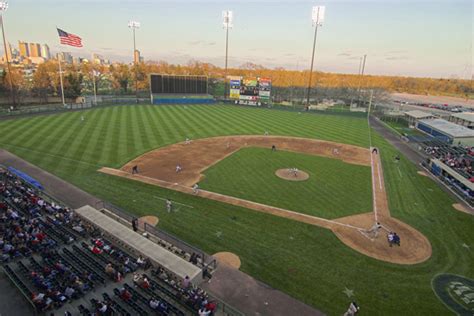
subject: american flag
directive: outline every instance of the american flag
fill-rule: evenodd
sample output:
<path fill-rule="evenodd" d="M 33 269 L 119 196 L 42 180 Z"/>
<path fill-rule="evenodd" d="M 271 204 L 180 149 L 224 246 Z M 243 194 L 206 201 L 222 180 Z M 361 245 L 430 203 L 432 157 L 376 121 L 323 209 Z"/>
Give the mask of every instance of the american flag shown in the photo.
<path fill-rule="evenodd" d="M 82 39 L 78 36 L 70 33 L 68 33 L 58 28 L 57 29 L 60 39 L 60 43 L 66 45 L 77 47 L 83 47 L 82 43 Z"/>

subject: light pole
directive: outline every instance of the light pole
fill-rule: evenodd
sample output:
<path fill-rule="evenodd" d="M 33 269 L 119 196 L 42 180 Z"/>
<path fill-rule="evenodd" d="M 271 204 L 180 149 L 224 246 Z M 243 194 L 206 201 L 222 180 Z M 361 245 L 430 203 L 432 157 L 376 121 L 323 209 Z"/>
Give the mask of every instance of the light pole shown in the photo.
<path fill-rule="evenodd" d="M 312 79 L 312 75 L 314 62 L 314 58 L 316 43 L 318 27 L 321 26 L 324 20 L 325 7 L 323 6 L 314 6 L 312 9 L 312 25 L 315 26 L 313 45 L 311 63 L 309 76 L 309 80 L 307 92 L 307 109 L 309 108 L 310 98 L 311 85 Z"/>
<path fill-rule="evenodd" d="M 7 11 L 8 7 L 8 2 L 4 1 L 0 1 L 0 22 L 2 30 L 2 32 L 4 47 L 5 55 L 9 77 L 9 82 L 13 106 L 15 106 L 15 98 L 13 84 L 12 73 L 11 71 L 8 53 L 6 40 L 4 27 L 3 20 L 3 12 Z"/>
<path fill-rule="evenodd" d="M 226 31 L 226 40 L 225 59 L 225 63 L 224 84 L 224 100 L 226 99 L 227 95 L 227 78 L 228 58 L 228 40 L 229 28 L 233 28 L 233 12 L 228 10 L 222 12 L 223 20 L 223 26 Z"/>
<path fill-rule="evenodd" d="M 140 28 L 140 23 L 135 21 L 129 21 L 128 23 L 128 27 L 132 29 L 133 33 L 133 48 L 134 46 L 133 55 L 134 64 L 135 74 L 135 89 L 136 99 L 136 103 L 138 103 L 138 84 L 137 69 L 136 50 L 135 30 L 139 28 Z"/>
<path fill-rule="evenodd" d="M 365 54 L 363 58 L 362 65 L 362 67 L 360 71 L 358 87 L 358 99 L 357 104 L 360 105 L 361 91 L 361 86 L 363 75 L 364 77 L 365 67 L 367 54 Z"/>

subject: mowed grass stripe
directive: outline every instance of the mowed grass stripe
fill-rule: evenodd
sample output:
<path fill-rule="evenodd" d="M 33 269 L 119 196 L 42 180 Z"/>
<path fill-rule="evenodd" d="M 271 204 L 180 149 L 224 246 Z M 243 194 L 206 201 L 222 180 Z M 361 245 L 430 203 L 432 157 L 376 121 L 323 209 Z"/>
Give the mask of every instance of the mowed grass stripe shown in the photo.
<path fill-rule="evenodd" d="M 98 165 L 98 154 L 95 149 L 100 148 L 96 145 L 100 143 L 100 136 L 103 129 L 106 118 L 103 112 L 95 111 L 92 113 L 87 113 L 89 114 L 85 119 L 85 121 L 81 123 L 83 129 L 88 131 L 79 136 L 76 141 L 79 145 L 75 146 L 76 148 L 71 156 L 77 157 L 81 160 L 87 161 Z"/>
<path fill-rule="evenodd" d="M 151 137 L 153 136 L 151 131 L 150 122 L 147 115 L 147 110 L 146 110 L 148 106 L 141 106 L 137 108 L 136 119 L 139 128 L 140 134 L 140 136 L 142 140 L 142 151 L 140 152 L 144 152 L 150 150 L 152 147 Z"/>
<path fill-rule="evenodd" d="M 52 125 L 44 127 L 37 135 L 32 137 L 28 140 L 24 141 L 24 147 L 36 146 L 39 150 L 50 153 L 60 156 L 65 156 L 63 151 L 61 151 L 60 145 L 67 142 L 67 131 L 70 126 L 70 122 L 74 119 L 72 115 L 68 117 L 65 117 L 61 120 L 57 118 L 52 123 Z M 53 156 L 44 155 L 37 158 L 36 163 L 40 164 L 44 160 L 56 159 Z M 45 137 L 42 136 L 45 134 L 49 135 Z M 21 139 L 19 143 L 22 143 Z"/>
<path fill-rule="evenodd" d="M 121 106 L 119 107 L 112 107 L 112 112 L 110 120 L 117 123 L 113 125 L 113 133 L 110 139 L 111 145 L 112 146 L 110 152 L 108 150 L 107 161 L 112 167 L 119 168 L 122 157 L 120 157 L 120 145 L 122 140 L 120 137 L 121 131 L 123 128 L 123 123 L 121 119 L 121 113 L 123 113 Z"/>
<path fill-rule="evenodd" d="M 148 124 L 151 131 L 152 137 L 151 145 L 154 149 L 164 143 L 164 139 L 162 134 L 160 123 L 160 121 L 158 117 L 158 111 L 157 107 L 153 106 L 148 106 L 146 107 L 147 113 Z"/>
<path fill-rule="evenodd" d="M 105 165 L 110 162 L 110 154 L 118 151 L 117 144 L 117 136 L 118 130 L 117 126 L 120 126 L 120 122 L 116 120 L 117 114 L 115 107 L 111 107 L 101 112 L 101 118 L 104 118 L 105 122 L 106 122 L 102 128 L 101 136 L 100 140 L 102 140 L 96 144 L 95 150 L 98 154 L 98 164 Z"/>

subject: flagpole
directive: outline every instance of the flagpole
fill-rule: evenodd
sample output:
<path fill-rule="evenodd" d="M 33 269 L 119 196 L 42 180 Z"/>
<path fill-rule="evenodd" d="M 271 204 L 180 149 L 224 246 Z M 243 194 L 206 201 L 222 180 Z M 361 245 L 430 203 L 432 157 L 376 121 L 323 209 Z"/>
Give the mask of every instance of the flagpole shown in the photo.
<path fill-rule="evenodd" d="M 97 101 L 96 88 L 96 84 L 95 79 L 96 77 L 95 72 L 96 71 L 92 70 L 93 78 L 93 82 L 94 96 L 94 100 L 96 107 L 97 105 Z"/>
<path fill-rule="evenodd" d="M 63 81 L 62 74 L 61 61 L 61 57 L 59 54 L 58 58 L 60 81 L 61 89 L 61 93 L 63 106 L 66 106 L 65 101 L 64 92 Z"/>

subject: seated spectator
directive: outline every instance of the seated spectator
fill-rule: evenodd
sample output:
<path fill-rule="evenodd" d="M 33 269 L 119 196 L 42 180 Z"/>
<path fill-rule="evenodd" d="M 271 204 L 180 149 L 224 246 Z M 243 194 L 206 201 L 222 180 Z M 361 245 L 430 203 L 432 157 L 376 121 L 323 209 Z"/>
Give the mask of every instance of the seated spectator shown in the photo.
<path fill-rule="evenodd" d="M 143 277 L 143 282 L 142 280 L 141 286 L 143 289 L 147 289 L 150 288 L 150 284 L 149 280 L 145 277 Z"/>
<path fill-rule="evenodd" d="M 156 300 L 158 299 L 153 298 L 149 301 L 149 305 L 152 310 L 157 310 L 160 304 L 160 301 Z"/>
<path fill-rule="evenodd" d="M 125 288 L 121 288 L 120 291 L 120 298 L 125 301 L 129 301 L 132 297 L 131 293 L 127 290 Z"/>
<path fill-rule="evenodd" d="M 69 299 L 73 299 L 72 298 L 75 293 L 75 290 L 71 287 L 69 286 L 67 287 L 66 288 L 64 293 Z"/>
<path fill-rule="evenodd" d="M 211 301 L 204 307 L 211 312 L 211 314 L 212 316 L 215 312 L 217 308 L 217 303 L 215 301 Z"/>
<path fill-rule="evenodd" d="M 206 309 L 207 308 L 203 307 L 201 308 L 200 308 L 198 312 L 199 316 L 209 316 L 211 313 L 211 311 Z"/>
<path fill-rule="evenodd" d="M 141 275 L 137 273 L 134 273 L 133 276 L 132 281 L 133 279 L 133 283 L 136 285 L 139 285 L 141 283 L 142 279 Z"/>
<path fill-rule="evenodd" d="M 97 307 L 97 311 L 99 315 L 108 315 L 110 314 L 108 310 L 108 305 L 103 303 L 99 303 L 99 306 Z"/>
<path fill-rule="evenodd" d="M 114 278 L 116 273 L 116 271 L 112 265 L 111 263 L 108 263 L 105 268 L 105 273 L 110 276 L 108 277 Z"/>

